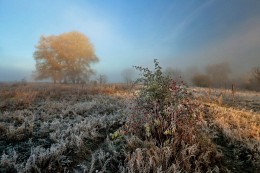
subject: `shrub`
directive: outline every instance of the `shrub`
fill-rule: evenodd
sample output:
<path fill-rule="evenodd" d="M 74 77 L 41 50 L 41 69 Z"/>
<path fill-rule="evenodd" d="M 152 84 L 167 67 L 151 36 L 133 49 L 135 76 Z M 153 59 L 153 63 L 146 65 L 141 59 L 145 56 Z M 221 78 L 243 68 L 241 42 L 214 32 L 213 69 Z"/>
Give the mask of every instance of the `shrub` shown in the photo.
<path fill-rule="evenodd" d="M 186 128 L 192 129 L 195 125 L 198 118 L 196 117 L 198 105 L 192 100 L 192 95 L 184 84 L 178 84 L 173 80 L 168 77 L 163 75 L 162 70 L 157 61 L 158 60 L 154 60 L 155 66 L 155 71 L 152 71 L 147 68 L 134 67 L 144 73 L 142 78 L 137 79 L 137 82 L 142 82 L 143 86 L 140 91 L 138 96 L 135 99 L 134 105 L 132 109 L 132 114 L 130 117 L 128 126 L 130 131 L 131 132 L 144 139 L 149 138 L 155 138 L 159 145 L 162 145 L 166 142 L 170 142 L 167 140 L 172 140 L 177 135 L 179 136 L 191 138 L 190 134 L 187 136 L 178 133 L 185 133 L 189 132 Z"/>
<path fill-rule="evenodd" d="M 134 101 L 131 114 L 126 124 L 127 129 L 132 136 L 136 136 L 141 141 L 149 141 L 153 143 L 150 145 L 141 144 L 131 148 L 132 155 L 128 153 L 127 160 L 127 169 L 132 171 L 155 172 L 160 168 L 160 171 L 171 172 L 175 166 L 178 171 L 191 172 L 205 172 L 215 169 L 214 167 L 217 161 L 217 151 L 215 146 L 210 140 L 202 131 L 202 127 L 200 119 L 200 113 L 202 106 L 196 102 L 193 96 L 184 84 L 178 84 L 173 80 L 162 74 L 162 69 L 159 65 L 158 61 L 154 60 L 155 67 L 154 71 L 141 67 L 134 67 L 142 72 L 142 77 L 136 81 L 142 83 L 142 87 L 139 92 Z M 153 159 L 160 159 L 152 164 L 148 162 L 146 162 Z M 144 146 L 139 150 L 140 146 Z M 171 157 L 167 157 L 169 153 Z"/>

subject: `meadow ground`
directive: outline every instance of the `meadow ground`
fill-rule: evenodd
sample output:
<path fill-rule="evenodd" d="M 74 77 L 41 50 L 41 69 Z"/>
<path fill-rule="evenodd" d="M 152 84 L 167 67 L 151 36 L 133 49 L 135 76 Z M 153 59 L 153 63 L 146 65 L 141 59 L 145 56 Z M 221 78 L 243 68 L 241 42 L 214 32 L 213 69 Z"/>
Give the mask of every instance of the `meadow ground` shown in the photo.
<path fill-rule="evenodd" d="M 227 166 L 231 172 L 258 172 L 260 169 L 260 103 L 260 93 L 252 91 L 238 91 L 234 93 L 230 90 L 202 88 L 191 88 L 199 100 L 206 106 L 205 121 L 209 128 L 211 136 L 212 136 L 219 149 L 222 153 Z"/>
<path fill-rule="evenodd" d="M 126 85 L 97 85 L 33 84 L 1 84 L 0 89 L 0 172 L 208 172 L 258 172 L 260 168 L 260 93 L 254 92 L 241 91 L 234 93 L 228 90 L 195 88 L 188 88 L 194 95 L 196 101 L 202 105 L 200 111 L 200 129 L 196 137 L 196 142 L 190 145 L 181 140 L 179 144 L 180 151 L 174 149 L 176 142 L 171 145 L 164 143 L 159 145 L 150 138 L 141 139 L 134 135 L 126 132 L 125 125 L 129 121 L 135 90 L 130 90 Z M 174 140 L 179 140 L 178 136 Z"/>

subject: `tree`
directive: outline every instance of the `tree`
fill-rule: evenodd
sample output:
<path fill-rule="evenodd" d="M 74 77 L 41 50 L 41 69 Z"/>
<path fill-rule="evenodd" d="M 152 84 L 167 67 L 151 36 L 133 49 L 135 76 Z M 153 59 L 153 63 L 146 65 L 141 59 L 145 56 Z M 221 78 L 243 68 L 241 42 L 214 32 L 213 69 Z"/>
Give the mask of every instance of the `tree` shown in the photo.
<path fill-rule="evenodd" d="M 122 74 L 123 80 L 128 84 L 126 85 L 131 85 L 132 81 L 133 83 L 134 74 L 134 70 L 129 68 L 125 69 L 124 69 L 121 74 Z"/>
<path fill-rule="evenodd" d="M 182 75 L 183 77 L 181 70 L 170 68 L 172 67 L 168 67 L 164 72 L 164 74 L 170 78 L 171 79 L 179 83 L 182 81 Z"/>
<path fill-rule="evenodd" d="M 231 70 L 229 64 L 226 62 L 221 62 L 223 63 L 212 64 L 207 66 L 206 69 L 207 74 L 211 77 L 212 84 L 219 87 L 226 83 L 228 79 L 228 77 L 231 72 Z"/>
<path fill-rule="evenodd" d="M 250 74 L 248 82 L 245 84 L 245 88 L 251 90 L 260 91 L 260 67 L 256 67 L 254 68 L 253 68 Z"/>
<path fill-rule="evenodd" d="M 36 61 L 36 78 L 38 80 L 51 78 L 54 83 L 63 81 L 66 82 L 79 83 L 88 79 L 91 74 L 93 74 L 93 70 L 90 68 L 90 64 L 98 62 L 98 59 L 95 53 L 93 46 L 88 38 L 83 34 L 79 32 L 74 31 L 55 36 L 43 36 L 41 37 L 34 53 L 34 58 Z"/>
<path fill-rule="evenodd" d="M 99 84 L 102 84 L 100 85 L 105 84 L 106 84 L 108 80 L 107 76 L 103 74 L 98 76 L 98 80 Z"/>
<path fill-rule="evenodd" d="M 210 87 L 211 83 L 211 80 L 209 76 L 204 74 L 198 74 L 200 73 L 196 74 L 192 77 L 192 83 L 197 86 L 202 87 Z"/>
<path fill-rule="evenodd" d="M 260 83 L 260 67 L 255 67 L 253 70 L 253 75 L 256 80 Z"/>

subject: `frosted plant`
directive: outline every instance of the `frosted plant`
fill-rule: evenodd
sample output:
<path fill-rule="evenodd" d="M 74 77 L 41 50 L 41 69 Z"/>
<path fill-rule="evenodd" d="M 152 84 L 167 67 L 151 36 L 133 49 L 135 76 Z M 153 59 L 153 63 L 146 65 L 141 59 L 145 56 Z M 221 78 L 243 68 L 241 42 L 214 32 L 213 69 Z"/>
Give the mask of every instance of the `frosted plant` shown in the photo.
<path fill-rule="evenodd" d="M 5 153 L 2 154 L 0 162 L 0 170 L 1 172 L 1 167 L 4 167 L 11 170 L 16 168 L 17 166 L 16 164 L 18 156 L 16 151 L 13 149 L 9 149 L 7 152 L 7 154 Z"/>
<path fill-rule="evenodd" d="M 13 164 L 13 168 L 22 172 L 34 172 L 51 171 L 59 169 L 67 172 L 70 164 L 85 165 L 80 168 L 86 172 L 97 171 L 96 166 L 98 166 L 98 171 L 106 172 L 108 163 L 115 157 L 119 157 L 120 153 L 117 152 L 115 146 L 114 152 L 111 151 L 95 150 L 104 145 L 107 146 L 111 141 L 106 140 L 108 134 L 117 129 L 124 122 L 127 115 L 123 109 L 126 108 L 125 103 L 118 100 L 119 99 L 101 95 L 90 97 L 88 99 L 77 103 L 75 100 L 67 101 L 41 101 L 34 109 L 9 112 L 5 113 L 6 117 L 4 125 L 6 129 L 6 132 L 12 141 L 20 141 L 16 145 L 24 144 L 28 147 L 31 147 L 31 150 L 27 149 L 30 156 L 27 158 L 23 158 L 17 163 Z M 3 162 L 7 159 L 11 160 L 8 153 L 5 151 L 2 157 Z M 91 153 L 93 156 L 92 165 L 87 161 L 83 160 L 91 156 Z M 14 124 L 11 120 L 14 115 L 18 123 Z M 16 143 L 14 143 L 10 148 L 15 147 Z"/>

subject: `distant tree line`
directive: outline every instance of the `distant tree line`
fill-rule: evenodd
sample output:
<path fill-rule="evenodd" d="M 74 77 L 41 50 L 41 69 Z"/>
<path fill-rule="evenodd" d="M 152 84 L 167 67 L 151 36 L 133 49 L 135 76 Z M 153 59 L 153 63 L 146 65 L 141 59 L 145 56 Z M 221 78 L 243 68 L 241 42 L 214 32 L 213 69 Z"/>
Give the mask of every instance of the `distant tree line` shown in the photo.
<path fill-rule="evenodd" d="M 220 62 L 222 63 L 209 64 L 205 66 L 204 71 L 201 71 L 194 67 L 183 72 L 180 69 L 169 67 L 164 71 L 164 75 L 168 76 L 169 77 L 178 83 L 182 83 L 183 82 L 190 85 L 202 87 L 219 88 L 230 88 L 251 90 L 260 91 L 260 67 L 256 67 L 252 68 L 251 72 L 242 76 L 231 76 L 232 72 L 231 68 L 228 62 Z"/>
<path fill-rule="evenodd" d="M 235 85 L 236 89 L 238 87 L 241 89 L 253 90 L 260 91 L 260 67 L 258 67 L 252 68 L 251 72 L 243 77 L 235 78 L 230 78 L 231 70 L 229 65 L 226 61 L 222 63 L 212 64 L 206 66 L 205 71 L 205 73 L 202 73 L 198 72 L 193 74 L 191 78 L 191 81 L 195 86 L 204 87 L 227 88 L 234 87 Z"/>
<path fill-rule="evenodd" d="M 193 84 L 197 86 L 204 87 L 222 87 L 226 85 L 229 81 L 229 76 L 231 72 L 231 70 L 228 62 L 222 62 L 222 63 L 212 64 L 207 65 L 205 69 L 206 73 L 197 73 L 193 74 L 192 79 L 191 79 Z"/>

